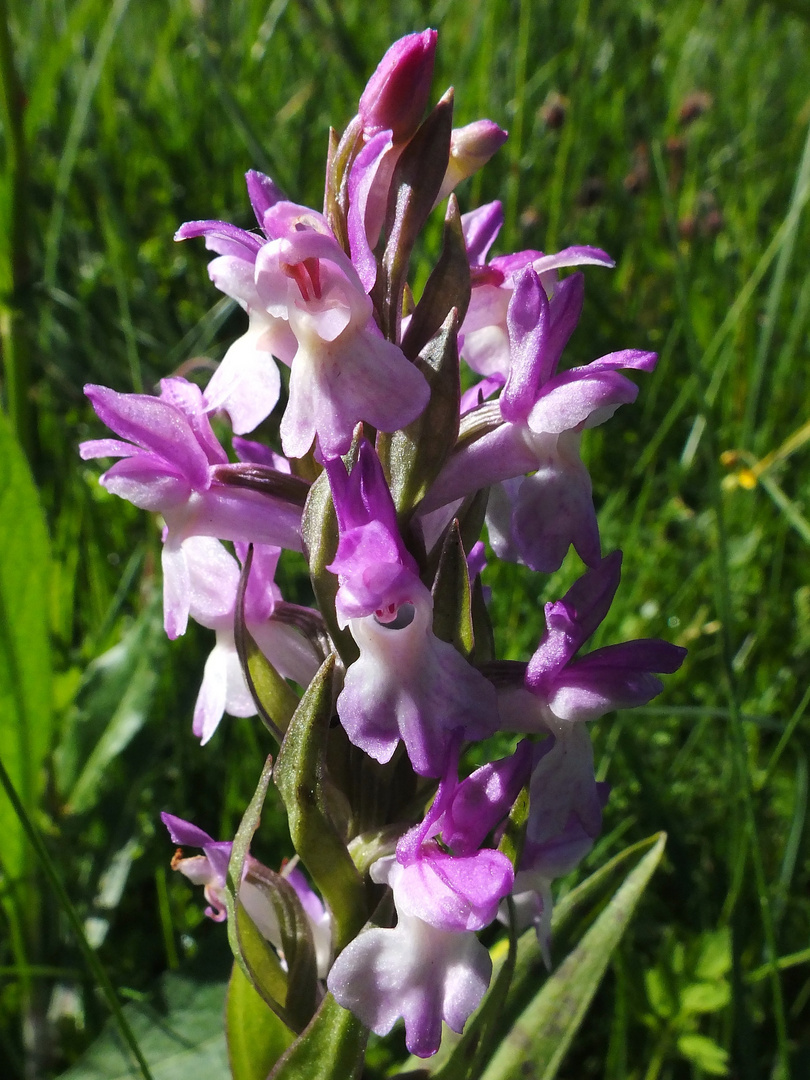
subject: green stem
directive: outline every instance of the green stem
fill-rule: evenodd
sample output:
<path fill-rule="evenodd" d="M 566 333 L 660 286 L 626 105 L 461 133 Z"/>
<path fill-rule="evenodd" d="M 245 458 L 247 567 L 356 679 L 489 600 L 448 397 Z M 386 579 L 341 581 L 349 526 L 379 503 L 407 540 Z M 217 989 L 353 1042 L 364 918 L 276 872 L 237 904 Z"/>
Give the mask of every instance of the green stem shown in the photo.
<path fill-rule="evenodd" d="M 0 761 L 0 782 L 27 836 L 53 891 L 73 930 L 85 962 L 102 991 L 106 999 L 123 1038 L 136 1060 L 144 1080 L 154 1080 L 132 1030 L 124 1014 L 115 990 L 105 969 L 87 939 L 80 919 L 59 877 L 54 864 L 34 824 L 27 813 L 1 760 Z"/>
<path fill-rule="evenodd" d="M 671 1031 L 668 1025 L 661 1032 L 657 1041 L 647 1069 L 644 1076 L 644 1080 L 657 1080 L 670 1048 L 672 1037 Z"/>
<path fill-rule="evenodd" d="M 9 30 L 7 0 L 0 0 L 0 104 L 5 133 L 7 194 L 5 229 L 7 235 L 6 266 L 1 268 L 2 280 L 0 295 L 0 344 L 3 356 L 6 406 L 12 428 L 29 461 L 33 463 L 35 436 L 33 410 L 30 395 L 30 351 L 24 309 L 31 274 L 28 247 L 29 230 L 28 225 L 28 162 L 23 123 L 23 108 L 24 96 L 14 61 L 13 47 Z"/>

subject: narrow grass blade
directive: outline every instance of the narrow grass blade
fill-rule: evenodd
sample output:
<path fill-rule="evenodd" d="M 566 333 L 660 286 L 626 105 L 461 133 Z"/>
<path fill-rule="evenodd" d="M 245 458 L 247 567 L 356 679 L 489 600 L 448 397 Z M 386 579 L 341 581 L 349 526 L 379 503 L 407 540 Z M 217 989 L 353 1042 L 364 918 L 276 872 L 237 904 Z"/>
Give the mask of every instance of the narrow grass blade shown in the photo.
<path fill-rule="evenodd" d="M 132 1054 L 144 1080 L 153 1080 L 149 1067 L 120 1004 L 115 990 L 103 965 L 87 940 L 82 924 L 36 827 L 26 811 L 3 764 L 0 759 L 0 782 L 40 863 L 52 890 L 74 933 L 86 964 L 99 986 L 109 1006 L 122 1037 Z"/>
<path fill-rule="evenodd" d="M 555 1077 L 565 1054 L 584 1016 L 608 964 L 663 853 L 666 838 L 662 834 L 653 847 L 629 876 L 583 939 L 530 1003 L 499 1047 L 483 1076 L 483 1080 L 510 1080 L 517 1076 L 547 1080 Z"/>

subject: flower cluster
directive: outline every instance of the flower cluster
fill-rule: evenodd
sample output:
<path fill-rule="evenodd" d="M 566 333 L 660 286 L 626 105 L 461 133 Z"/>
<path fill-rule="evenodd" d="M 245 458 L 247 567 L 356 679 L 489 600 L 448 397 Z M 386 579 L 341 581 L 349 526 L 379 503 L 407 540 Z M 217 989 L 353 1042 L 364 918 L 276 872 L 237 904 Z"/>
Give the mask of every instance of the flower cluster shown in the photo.
<path fill-rule="evenodd" d="M 587 722 L 615 709 L 644 705 L 663 688 L 656 675 L 678 669 L 685 652 L 658 639 L 630 641 L 579 654 L 608 612 L 620 581 L 621 552 L 603 555 L 588 475 L 579 453 L 581 436 L 638 394 L 626 371 L 652 371 L 655 354 L 630 348 L 572 368 L 560 363 L 583 306 L 584 276 L 580 266 L 613 266 L 605 251 L 580 245 L 552 254 L 531 250 L 488 258 L 504 218 L 497 201 L 461 216 L 453 189 L 494 155 L 507 135 L 488 119 L 454 130 L 450 91 L 428 112 L 437 33 L 428 29 L 392 45 L 360 97 L 358 113 L 330 145 L 323 213 L 292 202 L 265 175 L 246 174 L 257 230 L 206 219 L 184 224 L 175 239 L 202 238 L 215 255 L 208 268 L 214 285 L 244 308 L 248 325 L 203 389 L 179 377 L 165 378 L 157 396 L 86 387 L 96 414 L 117 436 L 83 443 L 83 458 L 119 458 L 100 479 L 109 490 L 162 517 L 165 630 L 171 638 L 184 634 L 189 617 L 216 633 L 193 718 L 194 735 L 208 743 L 224 714 L 262 716 L 281 744 L 273 776 L 287 810 L 298 857 L 323 899 L 295 865 L 276 875 L 247 855 L 235 886 L 227 879 L 235 852 L 189 823 L 163 815 L 174 842 L 204 851 L 173 865 L 205 890 L 212 919 L 225 919 L 228 889 L 299 986 L 309 974 L 312 1010 L 329 994 L 380 1036 L 402 1018 L 408 1050 L 425 1057 L 439 1049 L 443 1022 L 459 1033 L 489 987 L 492 964 L 478 933 L 499 918 L 535 929 L 548 956 L 552 882 L 578 865 L 599 833 L 607 788 L 596 781 Z M 494 554 L 546 574 L 558 570 L 572 545 L 586 569 L 562 599 L 545 605 L 545 628 L 529 663 L 498 663 L 492 652 L 479 534 L 484 522 Z M 417 301 L 407 285 L 411 251 L 433 210 L 446 202 L 443 251 Z M 273 578 L 281 548 L 305 553 L 318 610 L 286 604 Z M 275 411 L 282 454 L 247 438 Z M 500 756 L 470 771 L 468 748 L 492 737 Z M 216 430 L 231 428 L 230 451 L 217 438 Z M 287 899 L 284 934 L 278 916 L 281 892 Z"/>

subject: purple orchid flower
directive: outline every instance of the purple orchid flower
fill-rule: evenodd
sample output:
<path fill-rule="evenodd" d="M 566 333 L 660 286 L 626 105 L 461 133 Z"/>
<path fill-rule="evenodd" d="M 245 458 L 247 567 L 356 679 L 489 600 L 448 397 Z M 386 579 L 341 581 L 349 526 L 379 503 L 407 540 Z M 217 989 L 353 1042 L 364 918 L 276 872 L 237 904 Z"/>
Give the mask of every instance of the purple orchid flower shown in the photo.
<path fill-rule="evenodd" d="M 513 888 L 517 932 L 534 925 L 546 964 L 550 968 L 551 919 L 553 907 L 552 886 L 554 880 L 573 871 L 591 849 L 601 829 L 602 811 L 609 793 L 609 785 L 595 781 L 590 740 L 583 725 L 574 725 L 569 733 L 564 730 L 559 738 L 553 736 L 535 748 L 535 765 L 531 780 L 529 817 L 521 860 Z M 506 923 L 508 910 L 502 905 L 499 916 Z"/>
<path fill-rule="evenodd" d="M 642 639 L 600 648 L 578 659 L 574 656 L 605 618 L 620 582 L 622 553 L 616 550 L 583 575 L 560 601 L 545 604 L 546 629 L 527 668 L 523 687 L 503 692 L 499 701 L 505 728 L 517 731 L 550 732 L 557 738 L 562 731 L 579 727 L 582 722 L 594 720 L 610 711 L 644 705 L 662 691 L 663 685 L 655 673 L 672 673 L 679 669 L 686 656 L 685 649 L 657 639 Z"/>
<path fill-rule="evenodd" d="M 479 846 L 508 811 L 507 800 L 510 793 L 514 802 L 530 760 L 529 744 L 511 759 L 459 784 L 457 776 L 461 739 L 457 732 L 451 742 L 446 766 L 436 795 L 423 821 L 403 835 L 397 844 L 396 858 L 403 871 L 397 878 L 395 897 L 398 912 L 417 917 L 440 929 L 456 932 L 481 930 L 495 918 L 500 900 L 511 890 L 514 874 L 511 862 L 500 852 Z M 470 797 L 474 793 L 485 797 L 473 800 L 476 804 L 473 810 Z M 434 838 L 440 834 L 444 843 L 442 848 Z"/>
<path fill-rule="evenodd" d="M 330 972 L 327 985 L 337 1000 L 378 1034 L 386 1034 L 400 1016 L 405 1020 L 407 1049 L 419 1056 L 431 1056 L 440 1046 L 442 1020 L 459 1033 L 485 993 L 491 976 L 491 958 L 474 934 L 494 920 L 500 902 L 514 886 L 514 872 L 507 857 L 492 849 L 474 849 L 470 831 L 454 830 L 464 838 L 465 853 L 457 856 L 442 849 L 432 837 L 442 829 L 459 788 L 456 777 L 460 739 L 455 736 L 437 795 L 423 822 L 402 837 L 393 856 L 378 860 L 370 870 L 373 880 L 391 885 L 397 914 L 395 929 L 366 929 L 341 954 Z M 507 809 L 504 805 L 505 789 L 511 786 L 503 773 L 505 783 L 488 785 L 501 788 L 501 793 L 480 806 L 471 832 L 486 834 Z"/>
<path fill-rule="evenodd" d="M 172 860 L 172 869 L 179 871 L 195 885 L 203 885 L 208 907 L 204 913 L 215 922 L 223 922 L 227 917 L 225 899 L 228 866 L 232 849 L 232 842 L 215 841 L 206 833 L 193 824 L 163 811 L 161 818 L 173 842 L 182 846 L 202 848 L 203 855 L 184 857 L 178 851 Z M 296 867 L 288 866 L 281 871 L 297 894 L 309 922 L 313 937 L 319 978 L 325 978 L 332 958 L 332 932 L 331 917 L 320 899 L 311 888 L 303 875 Z M 255 882 L 266 868 L 248 853 L 244 866 L 239 892 L 239 899 L 259 931 L 275 948 L 284 967 L 280 926 L 273 905 Z"/>
<path fill-rule="evenodd" d="M 176 240 L 204 235 L 207 246 L 220 254 L 208 267 L 215 285 L 244 304 L 251 321 L 248 331 L 219 368 L 206 391 L 205 407 L 227 409 L 237 435 L 251 430 L 268 415 L 278 399 L 278 371 L 268 358 L 270 351 L 291 365 L 289 402 L 280 426 L 285 455 L 299 458 L 307 452 L 317 434 L 322 454 L 333 456 L 347 451 L 355 423 L 362 419 L 388 432 L 412 422 L 425 407 L 429 396 L 428 383 L 397 346 L 383 339 L 376 325 L 366 287 L 320 213 L 282 199 L 270 180 L 260 174 L 248 174 L 250 195 L 264 238 L 219 221 L 189 222 L 176 232 Z"/>
<path fill-rule="evenodd" d="M 337 704 L 338 715 L 351 741 L 379 762 L 388 762 L 401 738 L 414 768 L 420 775 L 438 776 L 443 773 L 454 734 L 459 729 L 467 739 L 476 739 L 492 733 L 498 725 L 495 691 L 491 684 L 450 645 L 436 637 L 432 629 L 433 598 L 418 576 L 416 564 L 399 537 L 393 502 L 374 449 L 364 439 L 350 476 L 338 458 L 326 463 L 338 519 L 340 540 L 336 556 L 329 569 L 339 577 L 336 610 L 341 626 L 349 625 L 361 654 L 349 668 Z"/>
<path fill-rule="evenodd" d="M 510 255 L 497 257 L 486 263 L 486 257 L 503 224 L 502 204 L 496 200 L 462 216 L 462 226 L 470 260 L 473 285 L 471 300 L 460 334 L 460 351 L 467 363 L 477 372 L 505 383 L 510 371 L 510 345 L 507 318 L 511 299 L 520 273 L 530 266 L 539 277 L 546 294 L 551 300 L 558 286 L 558 269 L 583 265 L 597 265 L 612 268 L 615 264 L 609 255 L 600 249 L 581 245 L 569 247 L 557 253 L 547 255 L 535 250 L 527 250 Z"/>
<path fill-rule="evenodd" d="M 529 780 L 533 758 L 533 746 L 528 740 L 522 740 L 512 754 L 507 757 L 485 764 L 459 783 L 444 806 L 439 806 L 436 824 L 430 829 L 441 833 L 443 843 L 456 855 L 468 854 L 479 849 L 488 835 L 494 831 L 508 815 L 521 789 Z"/>
<path fill-rule="evenodd" d="M 360 98 L 358 112 L 364 135 L 371 137 L 383 130 L 390 130 L 396 142 L 407 141 L 417 129 L 427 106 L 432 82 L 437 36 L 437 30 L 427 29 L 423 32 L 406 35 L 389 47 L 367 84 Z"/>
<path fill-rule="evenodd" d="M 524 853 L 515 887 L 515 894 L 533 893 L 520 899 L 521 919 L 530 917 L 535 922 L 540 942 L 547 956 L 551 909 L 551 880 L 572 869 L 586 853 L 600 832 L 606 788 L 595 781 L 592 745 L 585 723 L 614 709 L 643 706 L 664 688 L 655 673 L 677 671 L 687 650 L 656 639 L 639 640 L 601 648 L 577 660 L 574 656 L 605 618 L 621 578 L 621 552 L 615 551 L 578 580 L 561 601 L 545 604 L 546 630 L 528 666 L 522 687 L 503 691 L 499 702 L 505 728 L 548 735 L 537 748 L 530 783 L 530 804 Z"/>
<path fill-rule="evenodd" d="M 621 404 L 634 401 L 639 389 L 618 369 L 652 370 L 657 354 L 636 350 L 626 350 L 606 355 L 588 365 L 558 373 L 557 368 L 561 354 L 578 318 L 582 294 L 581 275 L 568 277 L 549 300 L 536 271 L 528 266 L 516 278 L 508 313 L 511 368 L 498 405 L 501 422 L 479 438 L 463 446 L 449 460 L 419 510 L 425 514 L 485 486 L 514 481 L 493 493 L 489 521 L 493 546 L 500 557 L 518 556 L 533 569 L 549 573 L 559 568 L 571 543 L 588 566 L 597 564 L 601 554 L 598 527 L 592 501 L 590 478 L 578 454 L 582 431 L 606 421 Z"/>
<path fill-rule="evenodd" d="M 393 431 L 413 421 L 426 406 L 430 392 L 425 378 L 406 358 L 399 347 L 383 339 L 373 319 L 372 304 L 351 261 L 334 238 L 312 224 L 313 212 L 288 204 L 278 204 L 265 214 L 265 227 L 279 237 L 263 246 L 256 259 L 256 285 L 267 311 L 288 319 L 298 345 L 291 369 L 288 405 L 281 423 L 282 445 L 286 456 L 303 457 L 316 437 L 324 458 L 347 452 L 356 422 L 364 420 L 380 430 Z"/>
<path fill-rule="evenodd" d="M 222 221 L 202 220 L 185 223 L 176 231 L 175 241 L 203 236 L 207 247 L 220 256 L 209 263 L 208 269 L 212 282 L 226 295 L 237 301 L 248 315 L 249 323 L 247 332 L 230 346 L 207 386 L 204 397 L 206 411 L 225 410 L 229 415 L 235 433 L 242 434 L 251 431 L 268 416 L 277 403 L 280 391 L 280 378 L 274 357 L 289 365 L 296 351 L 295 339 L 285 319 L 270 314 L 263 306 L 255 285 L 255 257 L 266 239 Z M 248 192 L 260 229 L 266 211 L 283 199 L 283 195 L 270 178 L 252 169 L 246 175 Z"/>
<path fill-rule="evenodd" d="M 402 152 L 417 130 L 429 100 L 437 34 L 433 29 L 403 37 L 387 51 L 360 98 L 358 115 L 349 125 L 343 139 L 359 139 L 360 147 L 350 169 L 348 185 L 348 229 L 351 257 L 366 290 L 370 291 L 375 281 L 377 269 L 373 251 L 379 239 L 386 212 L 394 170 Z M 483 167 L 507 138 L 507 133 L 490 120 L 480 120 L 452 131 L 448 166 L 435 205 L 443 201 L 459 183 Z"/>
<path fill-rule="evenodd" d="M 164 607 L 166 631 L 172 639 L 185 632 L 191 598 L 191 583 L 182 541 L 191 536 L 212 536 L 225 540 L 260 543 L 300 550 L 300 507 L 270 496 L 227 483 L 228 458 L 211 430 L 199 388 L 181 378 L 162 379 L 160 397 L 138 394 L 122 394 L 101 386 L 87 385 L 85 391 L 100 419 L 122 439 L 89 440 L 79 446 L 83 460 L 101 457 L 121 457 L 99 480 L 109 490 L 144 509 L 161 513 L 167 526 L 162 558 L 164 577 Z"/>
<path fill-rule="evenodd" d="M 217 540 L 207 537 L 190 537 L 182 545 L 189 572 L 191 590 L 189 612 L 195 621 L 216 632 L 216 644 L 206 661 L 203 678 L 194 711 L 193 730 L 203 746 L 211 739 L 225 712 L 238 718 L 256 715 L 256 706 L 245 679 L 236 649 L 234 634 L 235 607 L 240 578 L 240 566 Z M 274 608 L 281 595 L 273 579 L 281 549 L 265 545 L 255 545 L 245 596 L 244 609 L 246 627 L 262 652 L 282 676 L 306 686 L 317 671 L 319 659 L 306 639 L 292 627 L 272 617 Z M 243 546 L 239 545 L 240 555 L 244 556 Z"/>
<path fill-rule="evenodd" d="M 329 972 L 327 986 L 338 1002 L 378 1035 L 387 1035 L 400 1017 L 404 1020 L 408 1052 L 427 1058 L 437 1051 L 441 1041 L 443 1020 L 452 1030 L 461 1033 L 469 1017 L 481 1002 L 491 979 L 492 963 L 488 952 L 474 933 L 445 930 L 401 909 L 401 880 L 406 870 L 390 856 L 374 864 L 370 873 L 374 880 L 392 886 L 398 914 L 397 926 L 392 929 L 372 928 L 363 930 L 340 954 Z"/>

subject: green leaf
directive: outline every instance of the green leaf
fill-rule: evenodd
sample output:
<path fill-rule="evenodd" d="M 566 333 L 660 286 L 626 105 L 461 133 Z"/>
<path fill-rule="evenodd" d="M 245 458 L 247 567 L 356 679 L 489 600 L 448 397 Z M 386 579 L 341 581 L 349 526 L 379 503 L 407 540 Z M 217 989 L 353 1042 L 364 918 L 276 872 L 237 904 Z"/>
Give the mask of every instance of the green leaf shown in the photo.
<path fill-rule="evenodd" d="M 677 988 L 673 986 L 672 978 L 659 967 L 644 972 L 644 984 L 647 997 L 653 1011 L 660 1018 L 666 1020 L 675 1016 L 678 1011 L 678 1003 Z"/>
<path fill-rule="evenodd" d="M 489 663 L 495 657 L 495 644 L 492 623 L 480 575 L 477 575 L 472 583 L 471 606 L 473 637 L 475 645 L 473 658 L 477 664 Z"/>
<path fill-rule="evenodd" d="M 398 340 L 402 298 L 413 245 L 435 204 L 449 161 L 453 106 L 452 91 L 448 91 L 427 117 L 402 152 L 395 168 L 391 184 L 385 226 L 387 240 L 376 282 L 371 294 L 379 316 L 379 325 L 385 337 L 392 341 Z"/>
<path fill-rule="evenodd" d="M 702 937 L 699 955 L 693 973 L 701 980 L 713 980 L 721 978 L 729 973 L 732 964 L 730 928 L 724 927 L 714 931 L 705 933 Z"/>
<path fill-rule="evenodd" d="M 333 680 L 336 657 L 332 654 L 324 662 L 305 693 L 285 735 L 274 772 L 275 781 L 287 810 L 290 833 L 295 848 L 330 908 L 335 919 L 337 951 L 341 949 L 356 936 L 367 917 L 364 886 L 330 811 L 329 779 L 326 767 L 326 748 L 333 711 Z"/>
<path fill-rule="evenodd" d="M 317 968 L 312 928 L 296 891 L 283 876 L 264 867 L 258 867 L 254 864 L 248 871 L 243 883 L 259 891 L 273 908 L 279 928 L 281 947 L 287 969 L 285 1008 L 290 1024 L 296 1032 L 302 1030 L 314 1014 L 317 1000 Z"/>
<path fill-rule="evenodd" d="M 724 979 L 712 982 L 702 982 L 690 984 L 683 989 L 680 1000 L 682 1011 L 688 1014 L 695 1014 L 716 1012 L 722 1009 L 729 1003 L 731 996 L 729 985 Z"/>
<path fill-rule="evenodd" d="M 284 1007 L 287 996 L 287 976 L 276 953 L 250 917 L 241 902 L 235 901 L 233 911 L 228 911 L 228 936 L 235 959 L 248 980 L 279 1019 L 292 1029 L 293 1025 Z"/>
<path fill-rule="evenodd" d="M 459 326 L 463 321 L 469 304 L 471 288 L 469 260 L 462 230 L 457 198 L 451 194 L 445 219 L 442 250 L 439 259 L 431 273 L 403 336 L 402 345 L 403 352 L 411 359 L 415 358 L 441 328 L 455 307 Z"/>
<path fill-rule="evenodd" d="M 539 992 L 529 1004 L 498 1048 L 483 1076 L 485 1080 L 507 1080 L 524 1074 L 523 1065 L 530 1061 L 533 1075 L 538 1080 L 552 1080 L 584 1016 L 608 964 L 611 955 L 618 944 L 648 883 L 662 856 L 665 842 L 665 835 L 660 833 L 652 848 L 631 872 L 597 920 L 561 965 L 547 980 Z"/>
<path fill-rule="evenodd" d="M 360 1075 L 363 1069 L 368 1031 L 352 1014 L 340 1006 L 331 994 L 327 993 L 313 1020 L 303 1033 L 284 1054 L 270 1074 L 267 1080 L 352 1080 Z"/>
<path fill-rule="evenodd" d="M 388 480 L 397 513 L 408 515 L 424 497 L 456 444 L 458 431 L 459 389 L 458 356 L 458 317 L 454 308 L 449 314 L 437 333 L 419 355 L 416 365 L 430 386 L 430 400 L 420 415 L 405 428 L 390 435 L 380 434 L 377 439 L 377 452 Z"/>
<path fill-rule="evenodd" d="M 265 1080 L 270 1070 L 294 1039 L 293 1033 L 266 1004 L 245 976 L 240 966 L 235 962 L 228 988 L 226 1010 L 226 1024 L 228 1055 L 233 1080 Z"/>
<path fill-rule="evenodd" d="M 454 447 L 458 433 L 460 392 L 457 332 L 459 326 L 457 311 L 453 309 L 420 353 L 415 364 L 425 377 L 430 388 L 430 400 L 421 415 L 408 426 L 389 435 L 382 433 L 378 436 L 377 450 L 388 480 L 394 502 L 399 514 L 408 515 L 427 493 Z"/>
<path fill-rule="evenodd" d="M 679 1052 L 686 1058 L 704 1072 L 714 1076 L 728 1076 L 728 1066 L 729 1054 L 711 1038 L 698 1034 L 685 1034 L 678 1038 L 676 1046 Z"/>
<path fill-rule="evenodd" d="M 77 703 L 62 733 L 55 755 L 57 778 L 68 813 L 82 813 L 91 810 L 103 793 L 108 765 L 121 754 L 147 722 L 169 644 L 163 629 L 161 593 L 157 592 L 119 643 L 92 663 L 89 667 L 77 697 Z"/>
<path fill-rule="evenodd" d="M 52 741 L 51 666 L 48 619 L 49 543 L 39 496 L 22 451 L 4 414 L 0 412 L 0 633 L 0 756 L 29 816 L 36 818 L 45 783 L 44 762 Z M 8 801 L 0 794 L 0 834 L 3 838 L 2 857 L 3 873 L 13 882 L 27 874 L 29 855 L 17 817 Z"/>
<path fill-rule="evenodd" d="M 239 892 L 243 879 L 251 841 L 258 825 L 272 774 L 272 758 L 267 758 L 255 792 L 239 826 L 234 840 L 228 867 L 225 900 L 227 911 L 228 936 L 233 954 L 245 976 L 272 1011 L 291 1029 L 300 1030 L 303 1026 L 302 1022 L 297 1023 L 286 1008 L 289 982 L 277 955 L 251 918 L 239 898 Z M 280 925 L 288 916 L 281 902 Z"/>
<path fill-rule="evenodd" d="M 161 978 L 150 1003 L 129 1003 L 123 1010 L 155 1080 L 221 1080 L 228 1076 L 228 1062 L 223 1023 L 226 983 L 220 978 L 215 980 L 198 978 L 186 974 L 170 973 Z M 127 1052 L 114 1025 L 109 1021 L 101 1035 L 79 1061 L 61 1076 L 60 1080 L 140 1080 L 142 1074 Z"/>
<path fill-rule="evenodd" d="M 437 637 L 455 646 L 465 657 L 469 657 L 474 647 L 471 605 L 471 592 L 466 558 L 461 539 L 458 523 L 454 520 L 446 536 L 432 590 L 434 604 L 433 619 L 433 631 Z"/>
<path fill-rule="evenodd" d="M 609 900 L 633 867 L 658 843 L 658 834 L 629 846 L 602 866 L 555 904 L 552 916 L 552 956 L 563 954 L 580 939 L 597 914 Z M 518 954 L 509 1003 L 522 1008 L 535 993 L 546 969 L 535 933 L 531 931 L 523 934 L 518 943 Z"/>

